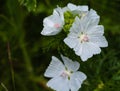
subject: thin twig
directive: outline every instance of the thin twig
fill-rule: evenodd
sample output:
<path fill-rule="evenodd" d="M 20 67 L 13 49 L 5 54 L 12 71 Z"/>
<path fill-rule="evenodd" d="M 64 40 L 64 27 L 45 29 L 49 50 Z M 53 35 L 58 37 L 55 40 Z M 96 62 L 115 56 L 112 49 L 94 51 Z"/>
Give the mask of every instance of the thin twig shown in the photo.
<path fill-rule="evenodd" d="M 12 60 L 11 55 L 10 46 L 8 41 L 7 46 L 8 51 L 7 49 L 8 53 L 8 61 L 9 59 L 11 73 L 12 79 L 13 91 L 17 91 L 15 89 L 15 84 L 14 73 Z"/>
<path fill-rule="evenodd" d="M 5 91 L 9 91 L 8 90 L 4 84 L 2 82 L 1 85 L 5 90 Z"/>

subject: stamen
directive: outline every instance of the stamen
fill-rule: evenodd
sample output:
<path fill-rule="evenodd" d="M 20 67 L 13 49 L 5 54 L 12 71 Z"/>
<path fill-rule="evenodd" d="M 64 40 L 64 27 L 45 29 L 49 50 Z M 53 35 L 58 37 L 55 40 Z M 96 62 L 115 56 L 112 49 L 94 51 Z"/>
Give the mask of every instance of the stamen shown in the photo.
<path fill-rule="evenodd" d="M 66 78 L 67 76 L 67 75 L 64 71 L 61 75 L 61 77 Z"/>
<path fill-rule="evenodd" d="M 71 73 L 69 71 L 65 71 L 61 73 L 63 74 L 59 75 L 64 78 L 68 78 L 69 80 Z"/>
<path fill-rule="evenodd" d="M 89 40 L 88 36 L 85 34 L 83 33 L 82 32 L 78 38 L 80 38 L 80 41 L 83 42 L 88 42 Z"/>
<path fill-rule="evenodd" d="M 57 23 L 55 24 L 54 25 L 55 28 L 60 28 L 60 24 Z"/>

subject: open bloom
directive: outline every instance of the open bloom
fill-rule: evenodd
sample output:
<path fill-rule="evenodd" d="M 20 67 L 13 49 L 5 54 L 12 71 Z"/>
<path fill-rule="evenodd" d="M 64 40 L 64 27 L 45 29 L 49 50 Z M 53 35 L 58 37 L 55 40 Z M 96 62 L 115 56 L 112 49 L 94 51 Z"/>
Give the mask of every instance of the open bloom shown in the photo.
<path fill-rule="evenodd" d="M 70 59 L 66 57 L 62 56 L 61 56 L 64 63 L 64 64 L 58 59 L 56 57 L 52 56 L 52 60 L 46 71 L 44 75 L 47 77 L 52 78 L 52 79 L 48 81 L 47 86 L 52 88 L 53 89 L 57 91 L 78 91 L 81 86 L 81 85 L 86 78 L 87 78 L 85 74 L 79 71 L 77 71 L 79 68 L 80 64 L 78 62 L 74 61 L 74 62 Z"/>
<path fill-rule="evenodd" d="M 43 25 L 44 27 L 41 33 L 41 34 L 46 36 L 50 36 L 58 34 L 62 30 L 65 23 L 64 18 L 64 13 L 68 11 L 72 13 L 73 15 L 77 15 L 76 14 L 80 16 L 81 17 L 85 15 L 88 10 L 88 6 L 77 6 L 71 3 L 68 3 L 67 7 L 62 8 L 58 7 L 55 9 L 54 8 L 53 14 L 47 17 L 43 20 Z"/>
<path fill-rule="evenodd" d="M 91 57 L 95 54 L 99 54 L 101 51 L 100 47 L 107 47 L 108 45 L 108 43 L 103 35 L 104 33 L 104 27 L 102 25 L 98 25 L 99 21 L 99 17 L 94 10 L 91 9 L 84 17 L 80 19 L 81 18 L 76 17 L 74 22 L 71 28 L 70 27 L 70 32 L 67 37 L 67 38 L 64 39 L 64 42 L 71 48 L 73 48 L 74 52 L 75 50 L 76 55 L 80 56 L 82 60 L 82 61 L 86 61 L 87 59 Z"/>
<path fill-rule="evenodd" d="M 62 9 L 59 7 L 55 9 L 54 8 L 53 15 L 51 15 L 47 17 L 43 20 L 43 25 L 44 27 L 41 33 L 43 35 L 50 36 L 51 35 L 55 35 L 59 33 L 62 29 L 64 24 L 64 18 Z"/>

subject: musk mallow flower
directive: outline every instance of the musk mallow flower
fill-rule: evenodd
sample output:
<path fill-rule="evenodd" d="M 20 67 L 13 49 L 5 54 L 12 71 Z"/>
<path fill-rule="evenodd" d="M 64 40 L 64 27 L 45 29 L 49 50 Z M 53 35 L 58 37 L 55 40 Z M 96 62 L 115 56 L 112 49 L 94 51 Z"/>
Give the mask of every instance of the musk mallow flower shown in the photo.
<path fill-rule="evenodd" d="M 88 11 L 88 6 L 86 5 L 80 5 L 82 6 L 79 5 L 77 6 L 71 3 L 69 3 L 68 2 L 67 7 L 73 14 L 80 14 L 84 13 Z"/>
<path fill-rule="evenodd" d="M 87 77 L 83 72 L 77 71 L 79 69 L 80 65 L 77 61 L 73 61 L 70 59 L 61 55 L 63 62 L 63 63 L 57 58 L 54 56 L 52 56 L 52 60 L 50 64 L 45 72 L 44 76 L 47 77 L 52 78 L 48 81 L 47 86 L 55 90 L 56 91 L 78 91 L 81 86 L 81 85 L 83 82 Z"/>
<path fill-rule="evenodd" d="M 99 17 L 94 10 L 91 9 L 81 20 L 79 17 L 76 17 L 74 22 L 71 28 L 70 27 L 70 32 L 66 38 L 65 37 L 64 41 L 71 49 L 72 47 L 75 52 L 75 54 L 81 57 L 82 61 L 85 61 L 89 58 L 96 54 L 99 54 L 101 51 L 100 47 L 107 47 L 108 45 L 108 43 L 105 37 L 103 36 L 104 32 L 104 27 L 102 25 L 98 25 L 99 21 Z"/>
<path fill-rule="evenodd" d="M 84 14 L 85 16 L 85 14 L 88 10 L 88 6 L 77 6 L 71 3 L 68 3 L 67 6 L 62 8 L 58 7 L 55 9 L 54 8 L 53 14 L 47 17 L 43 20 L 43 25 L 44 27 L 41 33 L 42 35 L 49 36 L 55 35 L 59 33 L 63 28 L 63 30 L 67 28 L 65 27 L 69 25 L 68 24 L 71 25 L 71 22 L 68 23 L 68 22 L 67 23 L 67 25 L 65 21 L 70 21 L 74 20 L 70 18 L 63 19 L 65 18 L 66 11 L 67 13 L 68 11 L 72 13 L 73 14 L 72 17 L 77 16 L 75 15 L 80 15 L 81 18 Z M 70 28 L 66 29 L 69 30 L 69 29 Z"/>
<path fill-rule="evenodd" d="M 79 14 L 83 12 L 87 12 L 88 10 L 88 6 L 86 5 L 78 5 L 78 6 L 72 3 L 68 3 L 67 6 L 62 8 L 63 13 L 64 12 L 69 11 L 74 15 L 75 14 Z"/>
<path fill-rule="evenodd" d="M 88 11 L 88 6 L 83 5 L 81 6 L 79 5 L 77 6 L 71 3 L 68 3 L 66 7 L 62 8 L 62 9 L 64 13 L 64 23 L 63 30 L 67 33 L 69 33 L 69 29 L 70 29 L 73 23 L 76 16 L 79 16 L 81 18 L 85 16 Z"/>
<path fill-rule="evenodd" d="M 43 25 L 44 27 L 41 33 L 43 35 L 50 36 L 51 35 L 55 35 L 59 33 L 62 29 L 64 24 L 64 18 L 62 9 L 59 7 L 55 9 L 54 8 L 53 14 L 47 17 L 43 20 Z"/>

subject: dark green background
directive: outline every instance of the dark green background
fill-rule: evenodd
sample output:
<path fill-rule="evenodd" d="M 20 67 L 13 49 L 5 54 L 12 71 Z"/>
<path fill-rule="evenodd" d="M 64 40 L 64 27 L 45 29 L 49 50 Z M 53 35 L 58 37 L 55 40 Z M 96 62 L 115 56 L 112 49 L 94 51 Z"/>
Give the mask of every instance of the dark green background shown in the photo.
<path fill-rule="evenodd" d="M 56 56 L 59 58 L 61 53 L 66 56 L 72 59 L 80 62 L 81 64 L 80 70 L 87 75 L 87 79 L 82 85 L 80 91 L 120 91 L 120 0 L 36 0 L 0 0 L 0 85 L 0 91 L 6 91 L 3 85 L 4 84 L 8 91 L 53 91 L 46 87 L 46 82 L 50 79 L 44 78 L 43 74 L 45 70 L 49 64 L 51 60 L 52 55 Z M 104 25 L 105 31 L 105 36 L 108 41 L 109 46 L 106 48 L 102 48 L 102 54 L 96 55 L 91 58 L 86 62 L 82 62 L 79 57 L 74 54 L 73 50 L 69 49 L 63 42 L 64 35 L 60 34 L 50 37 L 45 37 L 40 34 L 43 28 L 43 19 L 48 16 L 52 14 L 53 9 L 58 6 L 62 7 L 66 6 L 69 2 L 73 3 L 77 5 L 87 5 L 97 11 L 100 16 L 100 24 Z"/>

